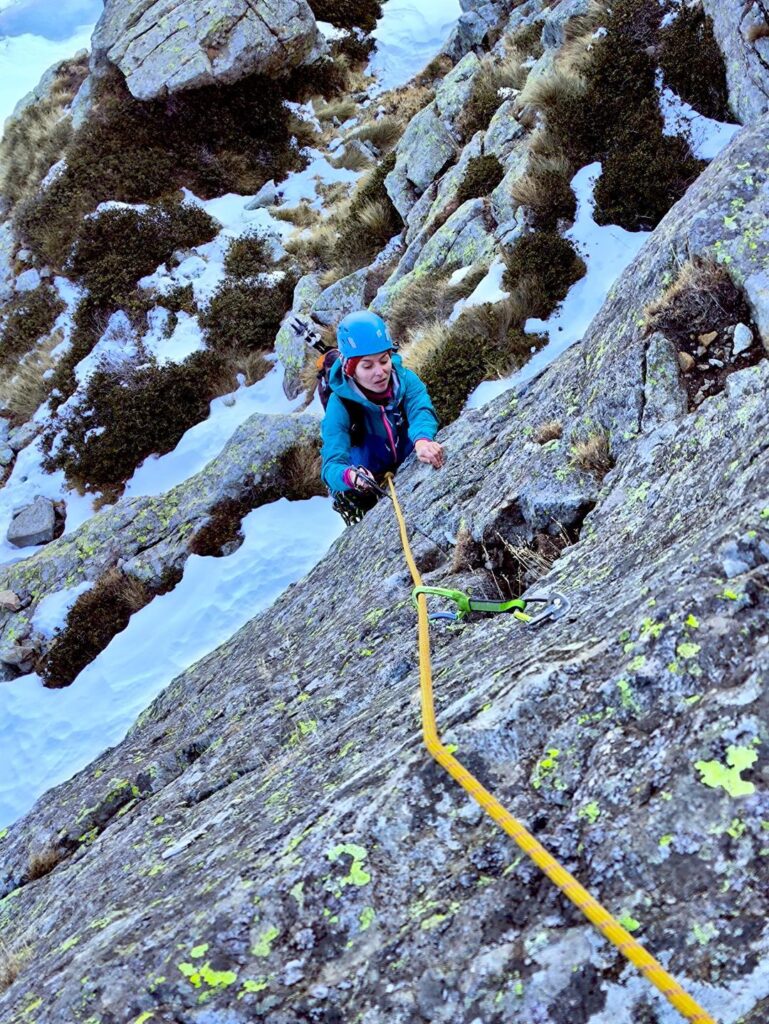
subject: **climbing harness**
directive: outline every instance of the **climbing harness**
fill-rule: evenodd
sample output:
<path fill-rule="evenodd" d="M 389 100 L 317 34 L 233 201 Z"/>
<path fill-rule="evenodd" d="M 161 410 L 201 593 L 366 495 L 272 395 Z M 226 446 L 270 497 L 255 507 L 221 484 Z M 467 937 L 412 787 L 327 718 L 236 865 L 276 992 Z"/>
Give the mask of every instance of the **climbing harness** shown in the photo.
<path fill-rule="evenodd" d="M 427 617 L 431 620 L 448 619 L 457 622 L 470 612 L 493 614 L 502 613 L 511 613 L 517 619 L 530 625 L 536 625 L 547 620 L 560 618 L 570 607 L 567 597 L 559 593 L 554 593 L 548 596 L 531 595 L 525 599 L 519 598 L 502 601 L 494 601 L 483 598 L 477 598 L 455 589 L 429 586 L 416 586 L 412 591 L 412 602 L 417 608 L 419 594 L 442 597 L 455 602 L 457 606 L 457 612 L 444 611 L 432 613 Z M 529 615 L 526 610 L 528 604 L 541 604 L 546 605 L 535 615 Z"/>
<path fill-rule="evenodd" d="M 429 753 L 505 831 L 557 887 L 620 952 L 656 987 L 684 1018 L 694 1024 L 717 1024 L 714 1018 L 699 1006 L 695 1001 L 646 949 L 568 872 L 554 858 L 447 749 L 440 740 L 435 719 L 431 671 L 427 595 L 438 588 L 425 588 L 413 557 L 403 514 L 396 495 L 392 474 L 387 474 L 387 482 L 399 528 L 404 554 L 412 576 L 418 616 L 418 636 L 423 737 Z M 469 604 L 475 600 L 462 594 L 462 603 L 457 602 L 460 612 L 465 601 Z M 448 591 L 440 595 L 461 594 L 457 591 Z"/>

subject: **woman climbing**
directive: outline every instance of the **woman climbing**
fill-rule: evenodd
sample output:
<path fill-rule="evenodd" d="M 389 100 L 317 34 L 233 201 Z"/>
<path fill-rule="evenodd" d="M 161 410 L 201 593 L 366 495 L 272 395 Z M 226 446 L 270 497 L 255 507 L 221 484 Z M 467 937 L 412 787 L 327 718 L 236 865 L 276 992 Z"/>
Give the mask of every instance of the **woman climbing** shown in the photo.
<path fill-rule="evenodd" d="M 402 365 L 400 357 L 393 352 L 393 344 L 384 321 L 376 315 L 365 310 L 346 315 L 337 328 L 339 357 L 328 370 L 329 397 L 322 426 L 322 477 L 334 496 L 334 506 L 348 525 L 357 522 L 377 503 L 377 493 L 370 488 L 386 471 L 395 471 L 414 449 L 419 460 L 440 469 L 444 462 L 443 447 L 434 440 L 438 427 L 438 420 L 425 386 L 416 374 Z"/>

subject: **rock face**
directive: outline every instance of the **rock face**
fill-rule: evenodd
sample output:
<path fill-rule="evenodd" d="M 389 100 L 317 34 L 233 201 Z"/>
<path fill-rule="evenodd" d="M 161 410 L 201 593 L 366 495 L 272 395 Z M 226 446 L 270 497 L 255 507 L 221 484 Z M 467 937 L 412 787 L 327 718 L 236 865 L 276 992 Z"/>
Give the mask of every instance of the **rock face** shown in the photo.
<path fill-rule="evenodd" d="M 759 38 L 754 42 L 749 41 L 748 34 L 751 28 L 760 27 L 765 24 L 757 3 L 735 4 L 723 3 L 718 0 L 703 0 L 703 7 L 713 20 L 713 33 L 724 56 L 730 105 L 734 113 L 742 123 L 749 124 L 769 109 L 769 38 Z"/>
<path fill-rule="evenodd" d="M 91 69 L 96 73 L 107 63 L 116 64 L 124 74 L 129 89 L 136 98 L 146 100 L 183 90 L 216 83 L 228 84 L 250 74 L 282 74 L 295 66 L 315 60 L 326 48 L 306 0 L 224 0 L 215 4 L 199 0 L 108 0 L 92 37 Z"/>
<path fill-rule="evenodd" d="M 37 604 L 44 596 L 89 580 L 94 581 L 120 560 L 124 571 L 155 587 L 165 577 L 182 569 L 189 555 L 190 538 L 209 522 L 213 510 L 222 499 L 242 498 L 246 492 L 253 507 L 273 499 L 278 491 L 281 456 L 293 447 L 316 444 L 319 433 L 319 421 L 311 416 L 266 416 L 255 414 L 239 427 L 221 453 L 200 472 L 160 497 L 122 498 L 115 506 L 104 509 L 70 534 L 65 534 L 29 559 L 0 568 L 0 590 L 11 590 L 20 597 L 25 611 L 9 619 L 0 619 L 0 660 L 10 650 L 32 618 Z M 10 526 L 20 538 L 13 543 L 43 543 L 28 537 L 37 535 L 37 517 L 33 526 Z M 43 653 L 49 640 L 35 635 L 34 644 Z M 53 507 L 45 511 L 45 525 L 52 527 Z"/>
<path fill-rule="evenodd" d="M 636 934 L 720 1024 L 764 1024 L 769 990 L 769 947 L 765 820 L 769 820 L 769 501 L 769 360 L 728 375 L 723 388 L 689 412 L 670 344 L 645 332 L 643 311 L 683 259 L 699 255 L 722 261 L 745 286 L 762 336 L 768 296 L 748 283 L 769 257 L 769 242 L 754 225 L 769 212 L 765 117 L 739 135 L 667 215 L 616 285 L 585 336 L 540 377 L 459 419 L 441 435 L 449 460 L 440 473 L 410 461 L 398 476 L 406 520 L 442 545 L 419 536 L 414 549 L 427 583 L 491 593 L 522 569 L 515 550 L 554 534 L 572 541 L 535 588 L 563 590 L 572 602 L 566 617 L 536 628 L 503 615 L 432 627 L 432 658 L 440 731 L 462 760 L 615 915 L 635 918 Z M 361 524 L 346 531 L 324 562 L 220 648 L 181 675 L 141 716 L 125 740 L 38 803 L 0 842 L 0 931 L 9 950 L 31 947 L 14 983 L 0 995 L 2 1020 L 62 1024 L 81 1019 L 227 1024 L 353 1021 L 386 1024 L 522 1021 L 540 1024 L 673 1022 L 676 1015 L 428 758 L 419 740 L 418 671 L 411 587 L 390 505 L 383 501 Z M 603 479 L 579 465 L 575 447 L 597 431 L 607 434 L 614 466 Z M 464 565 L 456 568 L 441 548 L 464 525 Z M 562 436 L 540 445 L 535 439 L 541 424 L 558 420 Z M 0 582 L 22 596 L 11 567 Z"/>

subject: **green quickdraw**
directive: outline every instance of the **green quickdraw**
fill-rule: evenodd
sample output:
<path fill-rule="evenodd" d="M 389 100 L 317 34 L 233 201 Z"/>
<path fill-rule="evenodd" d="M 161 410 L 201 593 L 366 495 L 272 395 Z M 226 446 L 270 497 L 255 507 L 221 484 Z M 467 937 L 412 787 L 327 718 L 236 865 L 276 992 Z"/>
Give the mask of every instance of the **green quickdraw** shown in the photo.
<path fill-rule="evenodd" d="M 412 589 L 412 602 L 416 607 L 419 594 L 441 597 L 453 601 L 457 606 L 457 612 L 434 612 L 429 615 L 430 620 L 443 619 L 459 621 L 470 612 L 491 614 L 510 613 L 518 620 L 533 626 L 547 619 L 560 618 L 569 609 L 569 603 L 563 594 L 537 595 L 503 601 L 494 601 L 481 598 L 477 598 L 455 589 L 429 586 L 419 586 Z M 541 604 L 545 606 L 534 615 L 528 614 L 526 610 L 528 604 Z"/>

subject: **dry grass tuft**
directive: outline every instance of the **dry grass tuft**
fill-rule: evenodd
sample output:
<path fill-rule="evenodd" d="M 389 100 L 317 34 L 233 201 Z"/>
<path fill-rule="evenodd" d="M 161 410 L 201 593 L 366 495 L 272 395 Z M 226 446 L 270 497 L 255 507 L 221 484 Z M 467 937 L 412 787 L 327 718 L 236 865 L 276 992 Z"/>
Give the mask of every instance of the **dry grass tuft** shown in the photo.
<path fill-rule="evenodd" d="M 537 532 L 531 542 L 512 543 L 497 532 L 496 536 L 505 554 L 504 562 L 506 570 L 505 578 L 512 593 L 519 595 L 548 574 L 565 549 L 575 542 L 561 523 L 553 523 L 554 533 Z"/>
<path fill-rule="evenodd" d="M 403 347 L 400 353 L 405 365 L 421 376 L 426 365 L 439 358 L 447 343 L 451 334 L 450 326 L 442 320 L 434 320 L 421 328 L 418 334 Z"/>
<path fill-rule="evenodd" d="M 608 435 L 604 430 L 598 430 L 581 440 L 575 442 L 571 449 L 571 464 L 578 468 L 595 474 L 600 481 L 615 464 L 610 452 Z"/>
<path fill-rule="evenodd" d="M 29 420 L 48 396 L 49 384 L 44 378 L 44 374 L 53 367 L 55 362 L 50 353 L 63 339 L 58 331 L 45 340 L 43 344 L 29 354 L 19 365 L 15 373 L 0 383 L 0 402 L 11 415 L 16 423 L 21 424 Z"/>
<path fill-rule="evenodd" d="M 485 57 L 474 79 L 472 92 L 458 120 L 456 126 L 464 138 L 470 138 L 477 130 L 486 128 L 494 114 L 503 101 L 498 92 L 503 88 L 520 89 L 524 87 L 528 71 L 520 65 L 520 54 L 515 50 L 500 63 L 489 57 Z"/>
<path fill-rule="evenodd" d="M 471 532 L 464 522 L 462 522 L 457 533 L 456 543 L 453 549 L 452 560 L 450 571 L 453 574 L 469 571 L 477 565 L 478 546 L 473 539 Z"/>
<path fill-rule="evenodd" d="M 529 211 L 533 225 L 548 230 L 555 229 L 560 219 L 572 220 L 576 211 L 576 199 L 570 185 L 572 174 L 572 166 L 564 154 L 560 152 L 552 155 L 542 156 L 533 153 L 529 159 L 527 172 L 511 187 L 511 195 L 515 201 Z"/>
<path fill-rule="evenodd" d="M 351 146 L 345 145 L 340 155 L 328 161 L 335 169 L 344 169 L 352 171 L 361 171 L 369 169 L 372 165 L 372 158 L 356 146 Z"/>
<path fill-rule="evenodd" d="M 678 334 L 684 326 L 688 329 L 694 324 L 705 330 L 714 310 L 729 309 L 733 304 L 734 283 L 723 266 L 711 260 L 696 257 L 682 264 L 675 279 L 658 298 L 645 307 L 643 314 L 648 329 Z"/>
<path fill-rule="evenodd" d="M 296 228 L 303 229 L 317 225 L 321 219 L 321 215 L 319 211 L 313 207 L 307 202 L 302 201 L 297 207 L 275 208 L 271 211 L 272 216 L 276 219 L 293 224 Z"/>
<path fill-rule="evenodd" d="M 313 104 L 316 116 L 321 123 L 337 121 L 341 123 L 355 116 L 357 112 L 357 105 L 353 99 L 343 97 L 329 102 L 317 101 Z"/>
<path fill-rule="evenodd" d="M 747 42 L 754 43 L 759 39 L 769 37 L 769 24 L 765 23 L 760 24 L 755 24 L 749 27 L 745 35 Z"/>
<path fill-rule="evenodd" d="M 333 257 L 337 233 L 333 221 L 329 218 L 316 225 L 308 235 L 298 235 L 290 238 L 285 242 L 285 247 L 288 252 L 297 257 L 306 268 L 316 270 L 327 266 Z"/>
<path fill-rule="evenodd" d="M 527 82 L 517 99 L 517 105 L 520 110 L 528 104 L 541 111 L 546 111 L 567 99 L 571 102 L 579 103 L 583 100 L 587 92 L 587 84 L 581 76 L 570 69 L 559 66 L 555 68 L 551 74 Z"/>
<path fill-rule="evenodd" d="M 13 984 L 31 953 L 30 947 L 26 947 L 13 951 L 0 939 L 0 993 L 4 992 Z"/>
<path fill-rule="evenodd" d="M 48 842 L 45 846 L 36 847 L 31 850 L 27 862 L 25 874 L 28 881 L 33 881 L 48 875 L 67 855 L 62 848 Z"/>
<path fill-rule="evenodd" d="M 533 440 L 539 444 L 544 444 L 550 441 L 560 439 L 563 433 L 563 428 L 560 420 L 550 420 L 544 422 L 537 427 L 533 435 Z"/>
<path fill-rule="evenodd" d="M 263 354 L 257 351 L 239 351 L 228 354 L 232 364 L 232 374 L 233 380 L 236 373 L 242 373 L 245 378 L 245 383 L 249 386 L 262 379 L 272 368 L 273 364 L 265 358 Z"/>
<path fill-rule="evenodd" d="M 399 140 L 404 130 L 404 124 L 400 119 L 392 115 L 384 115 L 378 119 L 365 122 L 349 134 L 347 138 L 371 143 L 382 153 L 387 152 L 393 148 Z"/>
<path fill-rule="evenodd" d="M 298 444 L 290 449 L 281 460 L 281 491 L 290 500 L 305 500 L 313 496 L 326 494 L 326 489 L 320 478 L 321 461 L 319 449 L 313 444 Z"/>

